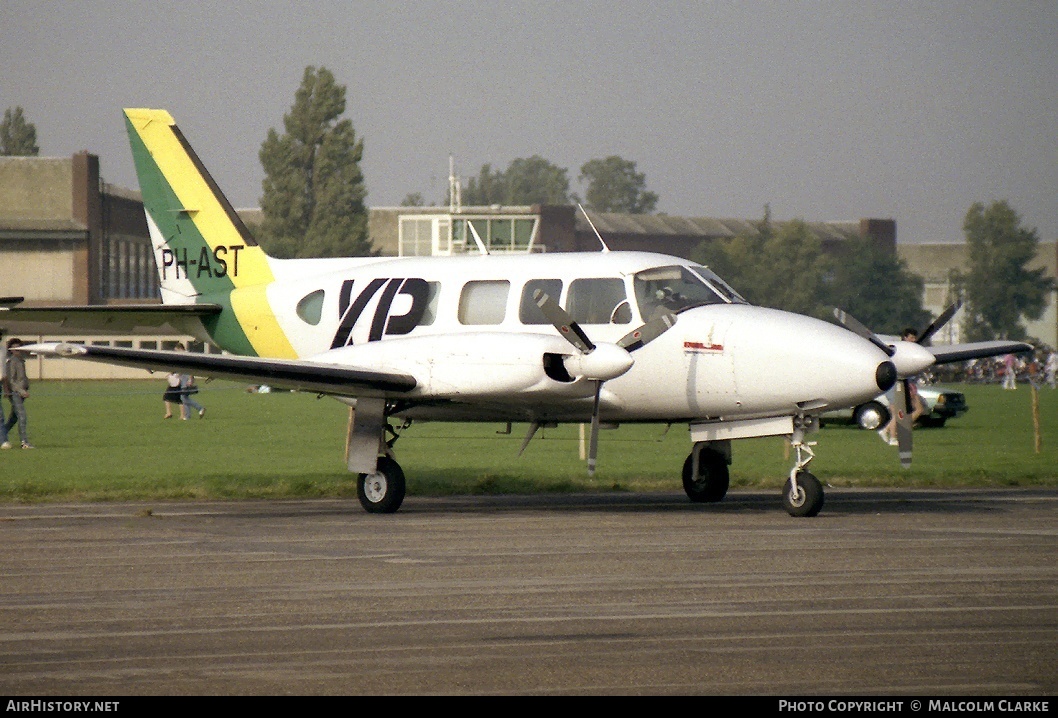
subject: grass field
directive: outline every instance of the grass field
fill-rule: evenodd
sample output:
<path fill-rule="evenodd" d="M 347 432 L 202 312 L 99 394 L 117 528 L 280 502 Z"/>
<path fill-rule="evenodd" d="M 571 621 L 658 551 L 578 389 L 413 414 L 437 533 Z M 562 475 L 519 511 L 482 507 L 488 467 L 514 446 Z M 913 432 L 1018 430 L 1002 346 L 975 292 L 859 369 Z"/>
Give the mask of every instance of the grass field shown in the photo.
<path fill-rule="evenodd" d="M 349 410 L 332 399 L 290 393 L 250 394 L 240 385 L 218 382 L 205 385 L 198 399 L 208 408 L 205 418 L 163 420 L 162 382 L 68 382 L 36 382 L 27 405 L 32 452 L 16 449 L 0 452 L 0 501 L 355 496 L 355 480 L 345 470 L 343 453 Z M 591 481 L 579 456 L 577 426 L 541 430 L 520 459 L 517 453 L 528 426 L 516 424 L 511 435 L 500 434 L 503 425 L 419 423 L 409 427 L 395 447 L 408 479 L 408 495 L 597 491 L 681 490 L 680 470 L 690 447 L 687 426 L 627 425 L 600 433 L 599 471 Z M 1058 486 L 1058 392 L 1045 387 L 1038 392 L 1043 450 L 1035 452 L 1030 388 L 1022 384 L 1014 393 L 993 385 L 962 385 L 971 411 L 942 428 L 915 430 L 914 466 L 907 472 L 900 467 L 895 448 L 884 445 L 875 433 L 841 425 L 829 425 L 810 437 L 818 442 L 811 471 L 832 486 Z M 735 441 L 732 487 L 779 487 L 791 466 L 782 438 Z"/>

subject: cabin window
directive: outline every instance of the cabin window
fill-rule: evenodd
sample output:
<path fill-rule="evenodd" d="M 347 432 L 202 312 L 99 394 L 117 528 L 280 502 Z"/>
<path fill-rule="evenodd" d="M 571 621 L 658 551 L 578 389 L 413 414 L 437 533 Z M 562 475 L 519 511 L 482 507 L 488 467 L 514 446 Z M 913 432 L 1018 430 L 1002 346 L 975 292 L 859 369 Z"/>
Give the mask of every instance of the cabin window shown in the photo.
<path fill-rule="evenodd" d="M 308 324 L 315 326 L 318 325 L 321 319 L 325 295 L 325 291 L 321 289 L 312 292 L 301 299 L 296 306 L 296 312 L 298 317 Z"/>
<path fill-rule="evenodd" d="M 541 290 L 557 303 L 559 301 L 562 288 L 562 281 L 558 279 L 535 279 L 527 282 L 523 287 L 519 309 L 519 318 L 522 324 L 531 325 L 550 324 L 533 297 L 536 290 Z"/>
<path fill-rule="evenodd" d="M 631 312 L 621 310 L 622 303 L 627 304 L 627 298 L 623 280 L 616 278 L 590 278 L 575 280 L 571 283 L 567 303 L 567 310 L 576 322 L 584 324 L 624 324 L 631 322 Z"/>
<path fill-rule="evenodd" d="M 507 300 L 511 283 L 506 280 L 491 280 L 489 281 L 474 281 L 468 282 L 464 285 L 460 299 L 458 313 L 459 323 L 466 325 L 494 325 L 502 323 L 505 317 Z"/>

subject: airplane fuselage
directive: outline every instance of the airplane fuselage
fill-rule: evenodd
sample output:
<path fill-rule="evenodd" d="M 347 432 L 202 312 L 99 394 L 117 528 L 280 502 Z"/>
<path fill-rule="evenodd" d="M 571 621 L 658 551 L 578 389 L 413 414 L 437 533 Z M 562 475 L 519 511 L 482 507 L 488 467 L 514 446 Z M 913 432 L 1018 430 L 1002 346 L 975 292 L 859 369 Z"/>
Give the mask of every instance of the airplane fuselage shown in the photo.
<path fill-rule="evenodd" d="M 275 280 L 265 287 L 253 286 L 232 291 L 231 305 L 252 307 L 252 312 L 239 317 L 240 328 L 253 345 L 276 346 L 275 327 L 296 358 L 334 365 L 361 366 L 414 376 L 417 386 L 407 393 L 403 415 L 434 419 L 525 421 L 582 421 L 590 416 L 596 379 L 576 373 L 576 351 L 542 315 L 533 300 L 533 290 L 542 288 L 568 311 L 595 343 L 611 344 L 650 319 L 649 314 L 663 305 L 679 317 L 675 326 L 635 353 L 631 367 L 606 381 L 601 394 L 601 415 L 605 421 L 693 421 L 796 414 L 856 405 L 879 393 L 878 369 L 887 358 L 879 349 L 843 328 L 816 319 L 747 304 L 709 270 L 682 259 L 650 253 L 602 252 L 570 254 L 311 260 L 302 273 L 300 260 L 274 261 Z M 223 327 L 206 326 L 211 340 L 227 349 Z M 253 294 L 253 301 L 240 302 L 242 293 Z"/>

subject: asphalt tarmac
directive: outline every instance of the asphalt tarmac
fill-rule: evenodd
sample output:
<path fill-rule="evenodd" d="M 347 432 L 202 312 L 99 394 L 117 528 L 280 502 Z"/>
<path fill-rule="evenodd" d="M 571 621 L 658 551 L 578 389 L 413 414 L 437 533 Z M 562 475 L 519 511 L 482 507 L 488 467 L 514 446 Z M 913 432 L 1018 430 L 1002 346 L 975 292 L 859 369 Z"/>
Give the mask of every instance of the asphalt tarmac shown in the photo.
<path fill-rule="evenodd" d="M 732 492 L 721 505 L 692 505 L 681 493 L 409 498 L 395 515 L 367 515 L 355 500 L 330 500 L 0 505 L 0 696 L 495 694 L 499 695 L 1054 696 L 1058 690 L 1058 490 L 938 491 L 829 489 L 823 512 L 815 519 L 794 519 L 782 511 L 778 491 Z"/>

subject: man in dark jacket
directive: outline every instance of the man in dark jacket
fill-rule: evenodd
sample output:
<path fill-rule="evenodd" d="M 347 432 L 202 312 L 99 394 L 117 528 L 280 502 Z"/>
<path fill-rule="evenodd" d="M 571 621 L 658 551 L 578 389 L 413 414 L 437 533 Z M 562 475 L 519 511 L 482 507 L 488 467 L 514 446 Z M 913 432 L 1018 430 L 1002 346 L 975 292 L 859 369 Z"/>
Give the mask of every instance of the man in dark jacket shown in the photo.
<path fill-rule="evenodd" d="M 21 339 L 13 338 L 7 341 L 8 352 L 3 374 L 3 394 L 10 401 L 12 409 L 10 417 L 4 421 L 0 410 L 0 448 L 5 449 L 11 448 L 8 438 L 8 434 L 13 426 L 18 423 L 19 433 L 22 449 L 33 449 L 28 440 L 27 429 L 27 419 L 24 403 L 29 395 L 29 383 L 24 360 L 21 355 L 11 350 L 22 345 Z"/>

